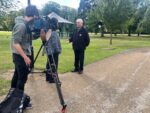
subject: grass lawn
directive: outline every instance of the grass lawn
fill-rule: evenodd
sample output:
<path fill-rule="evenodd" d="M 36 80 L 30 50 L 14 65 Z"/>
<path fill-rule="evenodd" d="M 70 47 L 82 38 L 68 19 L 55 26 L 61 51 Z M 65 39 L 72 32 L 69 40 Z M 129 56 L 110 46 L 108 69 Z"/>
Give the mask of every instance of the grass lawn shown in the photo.
<path fill-rule="evenodd" d="M 4 80 L 4 79 L 0 77 L 0 96 L 6 94 L 7 91 L 8 93 L 8 89 L 10 86 L 10 81 L 6 80 Z"/>
<path fill-rule="evenodd" d="M 150 45 L 150 36 L 135 37 L 127 37 L 127 35 L 118 35 L 118 36 L 113 38 L 113 44 L 111 47 L 109 44 L 109 39 L 107 34 L 105 38 L 97 38 L 100 37 L 93 34 L 91 34 L 91 41 L 90 45 L 87 49 L 85 57 L 85 65 L 89 64 L 113 55 L 117 54 L 121 52 L 132 48 L 149 47 Z M 13 67 L 10 48 L 10 37 L 11 33 L 9 32 L 0 32 L 0 73 L 6 72 L 8 69 L 12 69 Z M 73 67 L 74 57 L 71 44 L 69 44 L 67 39 L 63 39 L 61 40 L 62 46 L 62 54 L 60 55 L 59 66 L 59 73 L 62 73 L 70 71 Z M 46 60 L 46 56 L 42 56 L 41 53 L 35 65 L 35 68 L 43 70 L 45 67 Z M 9 82 L 4 80 L 0 78 L 0 96 L 2 91 L 2 95 L 3 93 L 3 87 L 8 86 Z M 41 43 L 40 39 L 33 42 L 34 47 L 35 51 L 35 55 L 40 47 Z"/>

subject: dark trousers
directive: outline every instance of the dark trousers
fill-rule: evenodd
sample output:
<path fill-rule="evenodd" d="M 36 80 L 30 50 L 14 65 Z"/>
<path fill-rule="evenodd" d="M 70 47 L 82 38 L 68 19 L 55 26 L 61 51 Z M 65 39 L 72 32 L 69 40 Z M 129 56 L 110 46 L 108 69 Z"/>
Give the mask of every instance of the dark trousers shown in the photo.
<path fill-rule="evenodd" d="M 84 63 L 84 56 L 85 50 L 76 50 L 74 49 L 75 60 L 74 63 L 75 69 L 78 70 L 83 71 L 84 67 L 83 69 Z"/>
<path fill-rule="evenodd" d="M 19 55 L 15 54 L 13 54 L 13 61 L 15 65 L 15 69 L 13 77 L 11 83 L 11 88 L 17 88 L 21 90 L 24 90 L 25 84 L 28 78 L 29 70 L 25 63 L 23 58 Z"/>
<path fill-rule="evenodd" d="M 59 54 L 58 53 L 54 53 L 52 57 L 52 55 L 48 55 L 48 58 L 46 66 L 47 71 L 46 72 L 46 80 L 48 81 L 49 80 L 53 80 L 52 74 L 53 72 L 54 73 L 56 73 L 58 68 L 58 64 Z M 52 72 L 51 74 L 51 70 Z M 54 58 L 54 59 L 53 60 L 53 58 Z M 49 63 L 50 63 L 50 64 L 49 65 Z"/>

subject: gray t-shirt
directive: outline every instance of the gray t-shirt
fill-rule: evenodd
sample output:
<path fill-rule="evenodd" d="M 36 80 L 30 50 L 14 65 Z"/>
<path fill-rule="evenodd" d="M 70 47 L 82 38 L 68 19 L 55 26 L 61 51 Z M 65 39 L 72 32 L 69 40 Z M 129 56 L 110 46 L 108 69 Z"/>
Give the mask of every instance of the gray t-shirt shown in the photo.
<path fill-rule="evenodd" d="M 52 31 L 51 36 L 51 37 L 48 41 L 47 49 L 48 55 L 52 55 L 52 54 L 56 53 L 60 54 L 62 50 L 61 45 L 60 39 L 57 32 L 56 31 Z"/>
<path fill-rule="evenodd" d="M 31 46 L 32 38 L 30 34 L 28 33 L 27 32 L 26 24 L 23 17 L 17 17 L 15 20 L 15 25 L 12 32 L 11 47 L 12 53 L 19 54 L 15 48 L 14 49 L 13 44 L 20 44 L 20 45 L 25 53 L 25 54 L 30 56 L 31 54 Z"/>

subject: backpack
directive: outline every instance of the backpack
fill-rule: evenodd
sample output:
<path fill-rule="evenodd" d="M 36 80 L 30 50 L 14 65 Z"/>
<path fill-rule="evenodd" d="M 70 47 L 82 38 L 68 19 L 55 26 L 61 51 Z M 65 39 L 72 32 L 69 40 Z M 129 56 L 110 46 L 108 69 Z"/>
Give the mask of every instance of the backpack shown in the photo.
<path fill-rule="evenodd" d="M 30 97 L 25 94 L 24 93 L 22 90 L 16 89 L 10 89 L 9 92 L 6 97 L 0 104 L 0 113 L 23 113 L 23 111 L 27 106 L 30 102 Z"/>

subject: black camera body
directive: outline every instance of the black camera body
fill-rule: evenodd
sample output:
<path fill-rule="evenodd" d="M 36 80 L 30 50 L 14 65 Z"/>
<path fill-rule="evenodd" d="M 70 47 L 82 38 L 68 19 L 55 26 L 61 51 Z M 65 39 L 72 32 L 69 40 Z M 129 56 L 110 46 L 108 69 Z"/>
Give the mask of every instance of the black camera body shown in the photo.
<path fill-rule="evenodd" d="M 54 31 L 58 29 L 58 20 L 55 18 L 50 18 L 46 16 L 46 17 L 41 18 L 37 18 L 35 19 L 33 24 L 30 29 L 31 29 L 32 34 L 34 38 L 34 39 L 38 39 L 40 37 L 40 33 L 41 29 L 44 29 L 46 33 L 50 28 L 53 32 Z"/>

